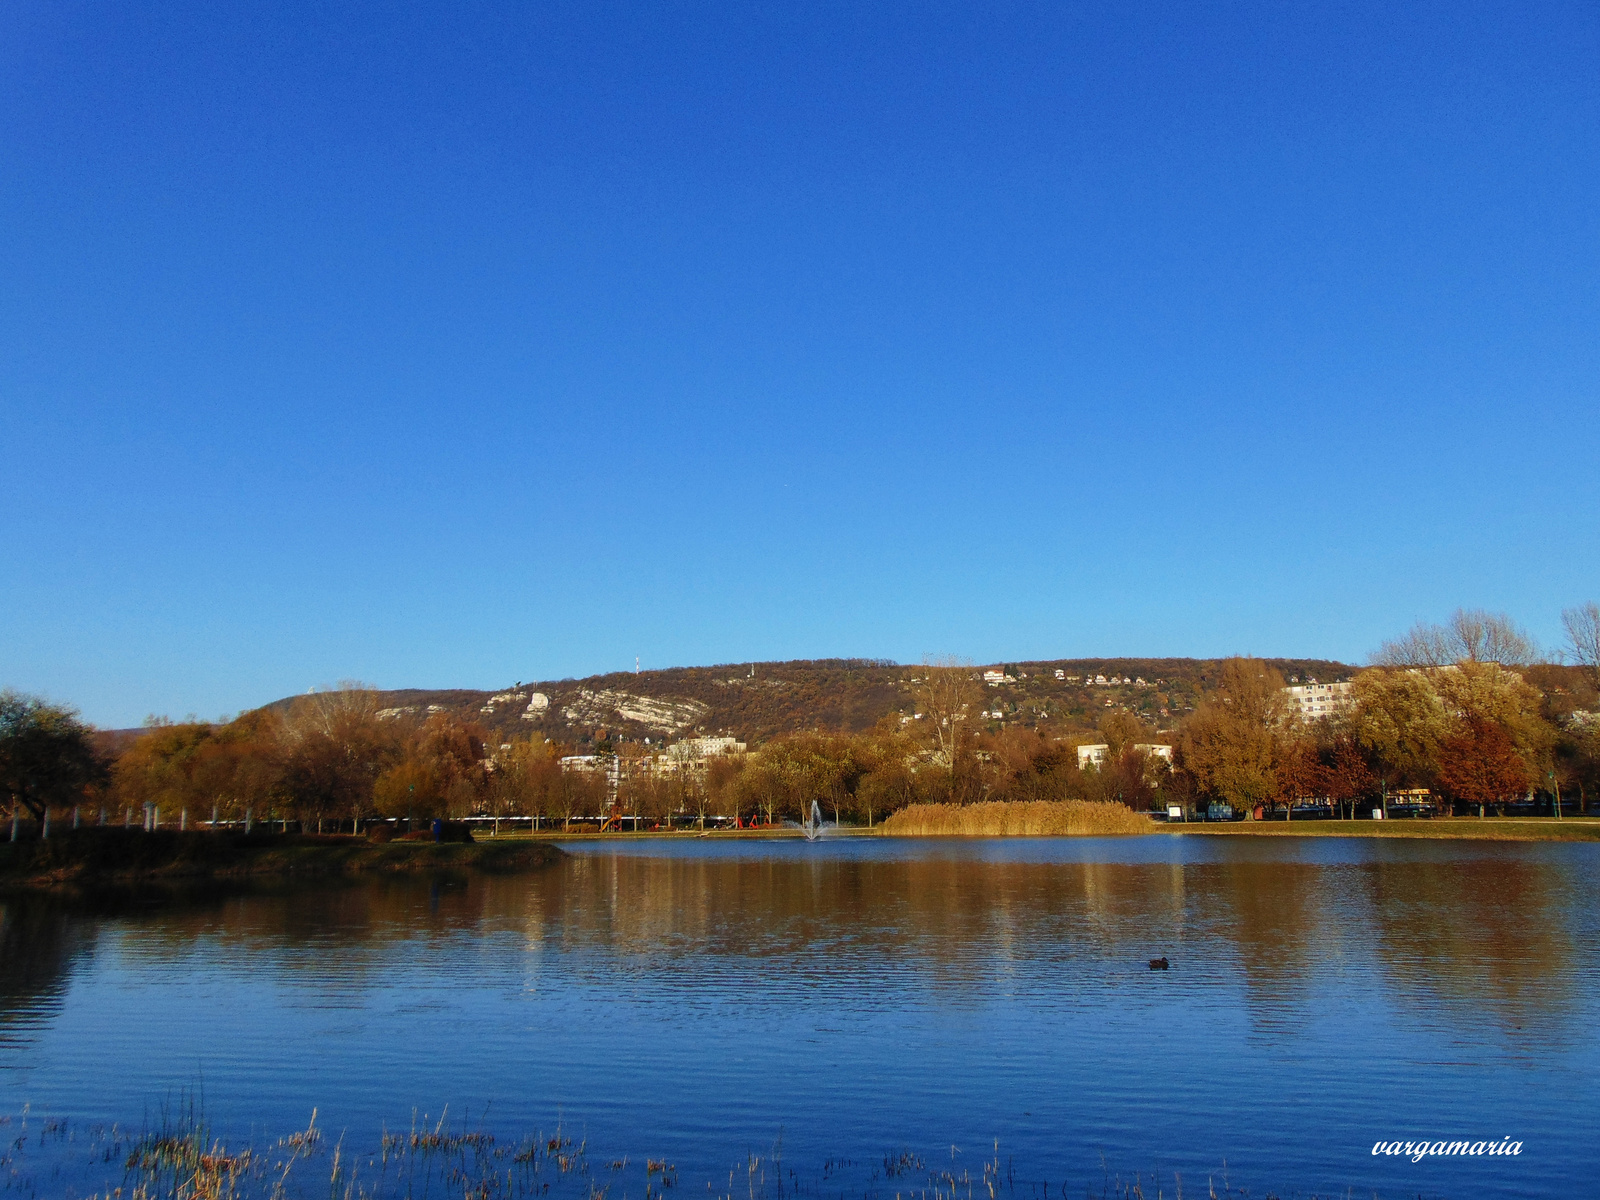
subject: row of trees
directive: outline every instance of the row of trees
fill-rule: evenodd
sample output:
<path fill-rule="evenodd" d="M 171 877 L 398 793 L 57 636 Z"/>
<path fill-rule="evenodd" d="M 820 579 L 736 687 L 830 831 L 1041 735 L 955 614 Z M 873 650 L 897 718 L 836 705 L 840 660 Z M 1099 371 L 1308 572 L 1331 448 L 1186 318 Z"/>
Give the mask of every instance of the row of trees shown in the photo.
<path fill-rule="evenodd" d="M 1356 803 L 1402 789 L 1423 789 L 1482 812 L 1539 791 L 1548 794 L 1559 812 L 1564 791 L 1584 809 L 1600 775 L 1600 606 L 1591 603 L 1564 613 L 1571 667 L 1540 664 L 1535 643 L 1506 616 L 1462 609 L 1443 625 L 1420 624 L 1403 637 L 1383 644 L 1372 668 L 1354 676 L 1350 705 L 1328 719 L 1303 723 L 1290 719 L 1281 677 L 1254 659 L 1227 662 L 1220 684 L 1185 724 L 1178 741 L 1176 788 L 1227 801 L 1247 811 L 1323 798 L 1352 811 Z"/>
<path fill-rule="evenodd" d="M 604 791 L 604 779 L 560 769 L 561 748 L 538 737 L 490 747 L 481 726 L 440 714 L 421 720 L 381 716 L 374 690 L 350 684 L 297 699 L 284 713 L 260 709 L 225 725 L 153 723 L 148 732 L 117 758 L 110 771 L 110 803 L 127 808 L 154 803 L 170 813 L 186 810 L 198 817 L 237 820 L 246 814 L 297 821 L 305 828 L 344 827 L 373 816 L 415 819 L 485 813 L 535 813 L 566 818 L 595 810 Z"/>
<path fill-rule="evenodd" d="M 375 691 L 355 684 L 299 698 L 284 710 L 257 710 L 227 724 L 157 722 L 111 762 L 95 754 L 91 732 L 66 711 L 9 692 L 0 697 L 0 789 L 38 816 L 46 806 L 96 801 L 116 812 L 151 804 L 198 819 L 256 816 L 297 820 L 307 828 L 345 827 L 366 817 L 521 815 L 563 821 L 612 809 L 650 822 L 715 816 L 772 822 L 801 816 L 815 800 L 840 820 L 873 823 L 909 803 L 1078 798 L 1119 801 L 1137 809 L 1220 800 L 1248 813 L 1314 799 L 1333 802 L 1345 813 L 1397 789 L 1424 788 L 1482 811 L 1539 790 L 1586 805 L 1600 765 L 1600 608 L 1592 604 L 1566 613 L 1573 667 L 1538 665 L 1530 641 L 1505 617 L 1461 611 L 1445 626 L 1421 626 L 1381 649 L 1373 667 L 1354 676 L 1351 705 L 1325 720 L 1303 721 L 1288 708 L 1283 679 L 1259 659 L 1230 659 L 1196 711 L 1177 729 L 1158 733 L 1129 712 L 1108 712 L 1095 728 L 984 724 L 985 689 L 971 665 L 947 660 L 918 667 L 911 712 L 888 717 L 864 734 L 812 732 L 775 737 L 749 754 L 714 759 L 703 772 L 661 770 L 638 745 L 622 745 L 611 771 L 562 769 L 567 748 L 538 737 L 489 745 L 482 727 L 439 714 L 425 720 L 383 718 Z M 1109 747 L 1100 767 L 1081 771 L 1076 748 L 1089 741 Z M 1171 762 L 1140 751 L 1150 742 L 1173 745 Z"/>

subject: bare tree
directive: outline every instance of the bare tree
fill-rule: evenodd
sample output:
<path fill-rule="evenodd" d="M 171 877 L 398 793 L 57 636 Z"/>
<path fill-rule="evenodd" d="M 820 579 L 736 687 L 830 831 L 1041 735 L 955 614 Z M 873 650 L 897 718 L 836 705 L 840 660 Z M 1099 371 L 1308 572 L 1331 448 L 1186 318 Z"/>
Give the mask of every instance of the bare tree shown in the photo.
<path fill-rule="evenodd" d="M 1568 638 L 1567 651 L 1578 665 L 1582 667 L 1592 686 L 1600 691 L 1600 605 L 1592 601 L 1584 605 L 1563 611 L 1563 622 Z"/>
<path fill-rule="evenodd" d="M 924 659 L 920 682 L 912 692 L 916 706 L 923 713 L 934 743 L 934 759 L 946 773 L 951 802 L 956 800 L 958 764 L 963 751 L 969 746 L 972 726 L 971 714 L 982 696 L 982 687 L 974 677 L 972 663 L 952 657 Z"/>
<path fill-rule="evenodd" d="M 1537 660 L 1540 654 L 1536 641 L 1507 615 L 1477 610 L 1458 609 L 1444 626 L 1420 622 L 1401 638 L 1385 642 L 1372 657 L 1374 665 L 1397 667 L 1440 667 L 1461 662 L 1492 662 L 1510 666 L 1527 665 Z"/>

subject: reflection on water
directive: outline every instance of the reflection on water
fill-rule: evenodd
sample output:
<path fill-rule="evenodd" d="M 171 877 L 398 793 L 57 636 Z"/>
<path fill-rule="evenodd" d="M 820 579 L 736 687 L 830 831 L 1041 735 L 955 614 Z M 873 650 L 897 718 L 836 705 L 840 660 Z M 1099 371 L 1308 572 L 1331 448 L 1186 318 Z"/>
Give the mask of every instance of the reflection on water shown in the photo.
<path fill-rule="evenodd" d="M 290 1128 L 313 1104 L 355 1129 L 406 1119 L 413 1105 L 489 1105 L 497 1123 L 547 1126 L 558 1112 L 619 1152 L 662 1153 L 711 1175 L 782 1129 L 792 1157 L 871 1157 L 895 1146 L 986 1145 L 995 1138 L 1039 1178 L 1087 1178 L 1101 1161 L 1203 1175 L 1223 1163 L 1260 1186 L 1454 1193 L 1575 1189 L 1596 1132 L 1596 873 L 1600 846 L 1153 837 L 1102 841 L 733 843 L 702 840 L 583 846 L 544 874 L 205 895 L 110 911 L 29 898 L 0 907 L 0 1106 L 127 1119 L 169 1089 L 202 1083 L 212 1113 L 237 1128 Z M 1509 1135 L 1529 1143 L 1513 1162 L 1397 1164 L 1369 1155 L 1378 1138 Z M 1174 964 L 1167 974 L 1145 968 L 1159 954 Z"/>

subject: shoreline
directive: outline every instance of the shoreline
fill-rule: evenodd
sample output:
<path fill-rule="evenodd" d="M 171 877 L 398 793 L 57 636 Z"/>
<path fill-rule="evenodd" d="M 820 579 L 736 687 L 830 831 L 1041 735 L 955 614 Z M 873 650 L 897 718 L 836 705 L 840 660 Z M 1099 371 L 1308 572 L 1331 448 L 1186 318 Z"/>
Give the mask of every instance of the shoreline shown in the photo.
<path fill-rule="evenodd" d="M 1273 836 L 1395 838 L 1438 840 L 1529 841 L 1581 842 L 1600 841 L 1600 818 L 1592 817 L 1446 817 L 1376 820 L 1247 821 L 1220 823 L 1180 823 L 1158 827 L 1160 832 L 1208 836 Z"/>
<path fill-rule="evenodd" d="M 625 842 L 687 840 L 803 840 L 800 828 L 612 831 L 581 830 L 504 833 L 467 842 L 395 841 L 376 843 L 347 835 L 251 834 L 103 829 L 63 831 L 47 841 L 0 842 L 0 893 L 164 883 L 273 879 L 300 880 L 405 875 L 514 874 L 543 868 L 565 857 L 561 842 Z M 824 839 L 929 837 L 947 839 L 1035 836 L 1058 838 L 1153 836 L 1339 838 L 1568 843 L 1600 842 L 1600 818 L 1459 817 L 1379 821 L 1349 820 L 1150 823 L 1148 829 L 1129 833 L 1018 834 L 958 833 L 897 834 L 880 826 L 831 828 Z"/>
<path fill-rule="evenodd" d="M 1600 816 L 1578 817 L 1440 817 L 1423 819 L 1263 821 L 1165 823 L 1151 820 L 1149 829 L 1134 833 L 1088 833 L 1031 835 L 943 833 L 899 834 L 885 831 L 883 826 L 831 828 L 824 839 L 885 837 L 982 838 L 1023 836 L 1072 838 L 1164 835 L 1397 838 L 1447 840 L 1600 842 Z M 714 830 L 687 830 L 607 831 L 516 832 L 481 838 L 477 844 L 577 841 L 597 842 L 688 839 L 702 837 L 719 840 L 803 839 L 800 829 Z"/>
<path fill-rule="evenodd" d="M 558 861 L 565 854 L 558 847 L 527 839 L 517 846 L 487 843 L 373 842 L 347 835 L 244 834 L 108 829 L 63 831 L 47 841 L 0 843 L 0 892 L 172 882 L 177 883 L 273 878 L 318 879 L 358 876 L 479 873 L 508 874 L 537 869 Z"/>

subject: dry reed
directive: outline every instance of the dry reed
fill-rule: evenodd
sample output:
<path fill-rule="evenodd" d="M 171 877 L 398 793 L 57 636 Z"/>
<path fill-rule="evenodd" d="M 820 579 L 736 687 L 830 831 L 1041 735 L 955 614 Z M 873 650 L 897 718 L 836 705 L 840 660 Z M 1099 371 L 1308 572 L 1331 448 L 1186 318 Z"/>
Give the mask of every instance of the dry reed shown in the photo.
<path fill-rule="evenodd" d="M 1150 818 L 1116 802 L 1068 801 L 988 802 L 969 805 L 937 804 L 912 805 L 892 815 L 882 825 L 882 833 L 893 836 L 1067 836 L 1153 833 L 1154 825 Z"/>

